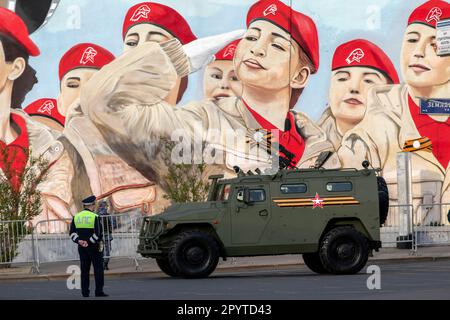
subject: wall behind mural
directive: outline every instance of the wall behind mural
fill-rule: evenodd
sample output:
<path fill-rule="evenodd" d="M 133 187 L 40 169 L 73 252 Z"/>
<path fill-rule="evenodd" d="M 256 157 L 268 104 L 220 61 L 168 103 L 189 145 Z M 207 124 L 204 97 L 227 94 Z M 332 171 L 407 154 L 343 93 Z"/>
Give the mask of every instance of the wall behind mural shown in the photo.
<path fill-rule="evenodd" d="M 448 2 L 439 0 L 318 0 L 314 1 L 244 0 L 173 0 L 149 2 L 126 0 L 48 0 L 40 3 L 19 0 L 0 2 L 20 15 L 32 33 L 29 40 L 17 16 L 8 11 L 2 11 L 2 42 L 6 56 L 12 55 L 14 45 L 21 47 L 31 58 L 20 77 L 9 76 L 10 85 L 34 82 L 30 66 L 36 70 L 37 82 L 21 101 L 8 85 L 2 87 L 2 101 L 11 101 L 9 120 L 1 122 L 7 129 L 1 141 L 32 148 L 35 156 L 43 155 L 52 164 L 47 180 L 39 186 L 44 198 L 42 214 L 34 219 L 70 218 L 80 207 L 81 199 L 91 194 L 108 201 L 114 212 L 159 213 L 171 203 L 166 197 L 168 166 L 164 138 L 176 142 L 175 151 L 170 154 L 172 163 L 205 163 L 204 178 L 213 173 L 223 173 L 228 177 L 234 176 L 235 165 L 245 171 L 259 169 L 269 172 L 279 168 L 309 168 L 325 152 L 330 152 L 325 168 L 360 168 L 364 159 L 380 169 L 389 187 L 391 203 L 413 202 L 415 206 L 425 202 L 450 202 L 450 176 L 447 169 L 450 156 L 450 60 L 448 42 L 450 11 Z M 403 199 L 398 184 L 397 156 L 404 151 L 412 155 L 412 199 Z M 445 222 L 445 214 L 436 206 L 422 223 Z M 18 25 L 15 30 L 8 30 L 8 22 Z"/>

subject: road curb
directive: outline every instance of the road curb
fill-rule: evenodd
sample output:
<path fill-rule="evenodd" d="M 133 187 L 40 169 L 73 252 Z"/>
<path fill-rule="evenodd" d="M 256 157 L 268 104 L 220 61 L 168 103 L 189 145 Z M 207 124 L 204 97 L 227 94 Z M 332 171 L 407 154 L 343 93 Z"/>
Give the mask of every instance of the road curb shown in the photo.
<path fill-rule="evenodd" d="M 19 281 L 52 281 L 64 279 L 67 279 L 68 274 L 40 274 L 36 275 L 17 276 L 5 277 L 0 277 L 0 282 Z M 409 256 L 411 257 L 397 258 L 393 258 L 369 259 L 368 264 L 374 263 L 395 262 L 416 262 L 450 260 L 450 256 Z M 216 272 L 250 269 L 258 269 L 273 268 L 290 266 L 305 265 L 301 260 L 299 263 L 290 263 L 268 264 L 253 265 L 231 266 L 217 267 Z M 141 276 L 157 274 L 166 275 L 159 270 L 143 271 L 137 270 L 133 272 L 128 271 L 126 272 L 121 272 L 105 273 L 105 278 L 117 278 L 140 275 Z"/>

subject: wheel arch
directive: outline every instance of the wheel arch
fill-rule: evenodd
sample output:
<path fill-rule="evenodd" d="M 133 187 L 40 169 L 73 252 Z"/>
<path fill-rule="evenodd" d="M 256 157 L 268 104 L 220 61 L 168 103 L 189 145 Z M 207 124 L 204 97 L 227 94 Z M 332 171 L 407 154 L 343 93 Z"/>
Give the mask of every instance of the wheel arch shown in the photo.
<path fill-rule="evenodd" d="M 223 244 L 214 227 L 209 223 L 181 223 L 174 226 L 169 232 L 164 235 L 164 238 L 168 240 L 174 238 L 182 232 L 187 231 L 191 231 L 196 230 L 205 232 L 211 235 L 216 241 L 218 245 L 221 257 L 225 259 L 226 257 L 226 252 L 224 248 L 224 244 Z"/>
<path fill-rule="evenodd" d="M 352 217 L 353 218 L 334 218 L 329 220 L 326 226 L 321 235 L 320 240 L 321 241 L 327 232 L 337 227 L 344 226 L 350 226 L 354 228 L 361 233 L 370 241 L 372 240 L 372 237 L 360 219 Z"/>

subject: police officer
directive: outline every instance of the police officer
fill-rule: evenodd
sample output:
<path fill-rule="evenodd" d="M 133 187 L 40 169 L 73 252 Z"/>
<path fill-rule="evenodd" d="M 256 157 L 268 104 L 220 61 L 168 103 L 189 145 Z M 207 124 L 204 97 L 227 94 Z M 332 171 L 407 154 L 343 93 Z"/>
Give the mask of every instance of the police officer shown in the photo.
<path fill-rule="evenodd" d="M 75 215 L 72 221 L 70 229 L 70 237 L 72 241 L 78 244 L 78 249 L 80 257 L 81 275 L 81 284 L 83 297 L 89 297 L 89 275 L 91 262 L 94 268 L 95 282 L 96 286 L 95 295 L 97 297 L 104 297 L 108 296 L 103 292 L 104 280 L 104 275 L 102 254 L 102 250 L 99 245 L 102 240 L 103 233 L 101 223 L 98 216 L 95 212 L 94 214 L 96 198 L 95 196 L 90 196 L 82 201 L 84 210 Z"/>

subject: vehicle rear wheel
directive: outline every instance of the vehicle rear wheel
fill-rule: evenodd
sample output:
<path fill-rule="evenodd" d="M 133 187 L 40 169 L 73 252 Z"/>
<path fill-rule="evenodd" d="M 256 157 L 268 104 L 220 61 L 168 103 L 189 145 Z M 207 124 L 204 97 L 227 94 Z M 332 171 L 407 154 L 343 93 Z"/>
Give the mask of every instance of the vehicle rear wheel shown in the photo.
<path fill-rule="evenodd" d="M 313 252 L 315 253 L 306 253 L 302 255 L 304 261 L 307 267 L 314 272 L 320 274 L 324 274 L 329 272 L 324 268 L 324 267 L 320 259 L 318 252 Z"/>
<path fill-rule="evenodd" d="M 177 277 L 178 276 L 178 272 L 176 272 L 169 263 L 168 259 L 158 258 L 156 260 L 158 266 L 161 270 L 162 271 L 169 276 L 173 277 Z"/>
<path fill-rule="evenodd" d="M 377 179 L 378 188 L 379 210 L 380 226 L 384 224 L 387 218 L 389 209 L 389 194 L 387 185 L 385 179 L 382 177 L 378 176 Z"/>
<path fill-rule="evenodd" d="M 200 278 L 209 276 L 215 269 L 218 263 L 219 257 L 219 248 L 215 239 L 209 234 L 203 231 L 197 230 L 193 231 L 186 231 L 179 234 L 172 244 L 168 252 L 168 259 L 169 263 L 173 269 L 178 270 L 178 275 L 189 278 Z"/>
<path fill-rule="evenodd" d="M 341 227 L 337 227 L 329 231 L 323 238 L 319 251 L 319 255 L 325 269 L 329 272 L 335 274 L 354 274 L 359 272 L 364 267 L 367 262 L 369 254 L 369 247 L 367 238 L 352 227 L 348 226 Z"/>

